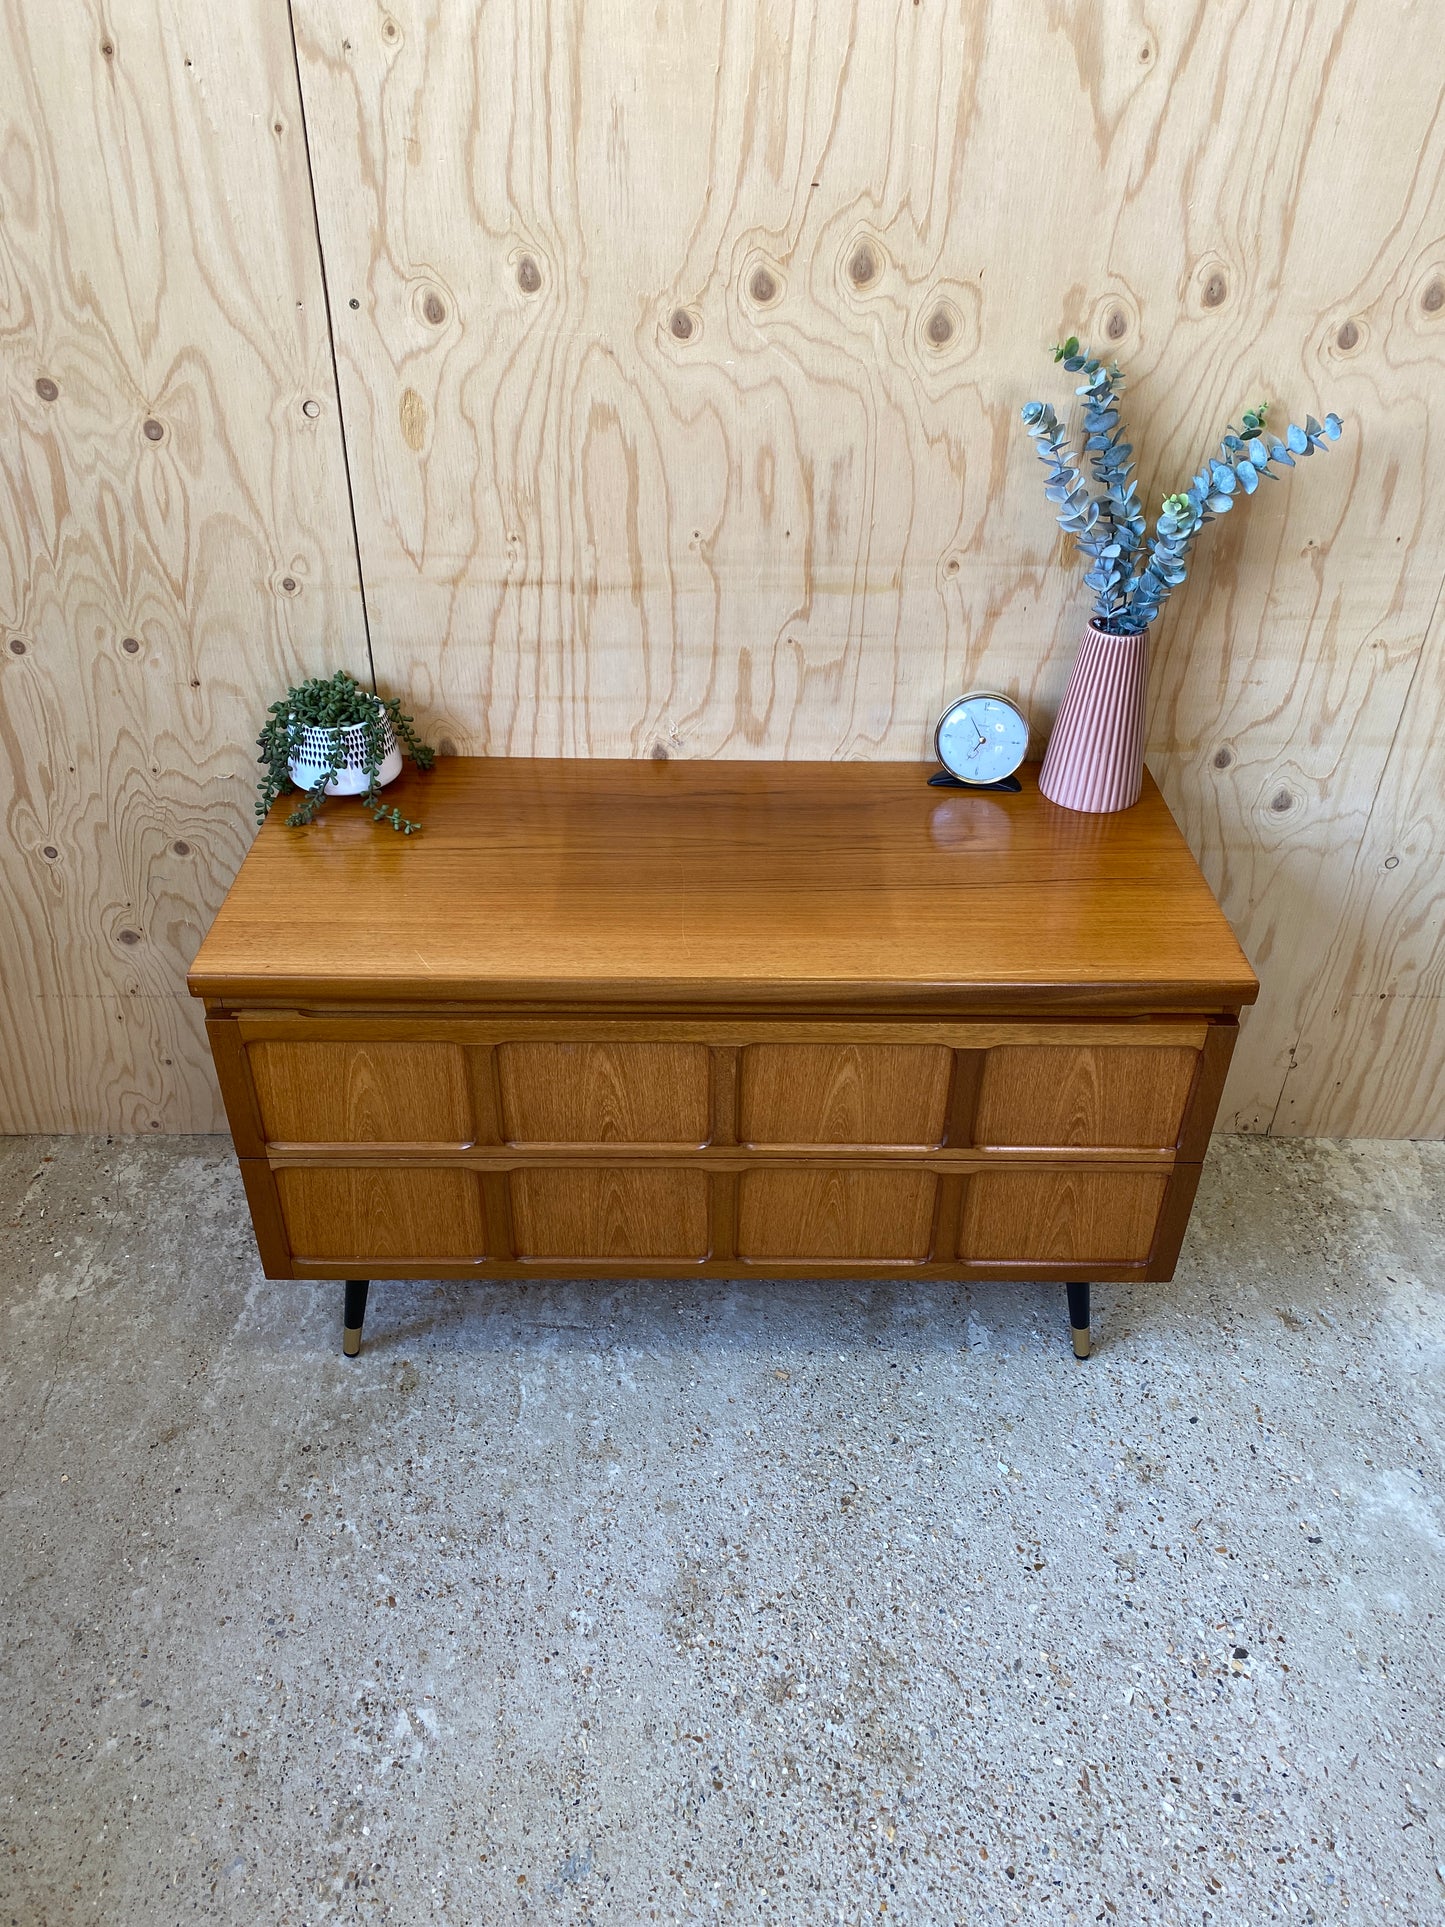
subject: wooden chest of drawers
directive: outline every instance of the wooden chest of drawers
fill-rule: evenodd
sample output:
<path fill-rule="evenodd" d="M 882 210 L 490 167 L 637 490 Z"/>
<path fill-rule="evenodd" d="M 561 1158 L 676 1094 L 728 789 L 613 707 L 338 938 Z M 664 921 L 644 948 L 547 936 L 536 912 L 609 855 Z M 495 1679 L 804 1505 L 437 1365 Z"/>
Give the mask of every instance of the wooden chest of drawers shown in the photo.
<path fill-rule="evenodd" d="M 272 816 L 249 855 L 193 967 L 268 1277 L 724 1275 L 1165 1280 L 1175 1264 L 1243 1005 L 1258 987 L 1156 790 L 1118 817 L 1079 817 L 1041 799 L 1028 770 L 1022 795 L 931 791 L 917 765 L 576 762 L 454 759 L 397 787 L 425 830 L 406 841 L 341 804 L 299 833 Z"/>

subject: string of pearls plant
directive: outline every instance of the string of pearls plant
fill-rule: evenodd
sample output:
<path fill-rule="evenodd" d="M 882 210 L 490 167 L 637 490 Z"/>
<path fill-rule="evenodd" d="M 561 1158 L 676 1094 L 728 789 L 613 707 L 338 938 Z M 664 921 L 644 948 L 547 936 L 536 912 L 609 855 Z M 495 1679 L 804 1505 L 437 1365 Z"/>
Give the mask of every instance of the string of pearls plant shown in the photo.
<path fill-rule="evenodd" d="M 339 670 L 331 677 L 303 681 L 271 706 L 257 742 L 264 772 L 258 783 L 257 820 L 263 822 L 278 797 L 294 788 L 301 789 L 301 800 L 285 821 L 298 828 L 315 820 L 332 784 L 344 770 L 359 768 L 366 780 L 360 799 L 375 819 L 411 836 L 421 825 L 382 801 L 379 788 L 401 767 L 399 757 L 386 778 L 382 767 L 395 748 L 405 749 L 420 771 L 433 768 L 436 752 L 418 737 L 411 717 L 402 711 L 399 700 L 383 698 L 362 686 L 349 672 Z M 295 782 L 296 767 L 301 764 L 317 779 L 308 785 Z"/>

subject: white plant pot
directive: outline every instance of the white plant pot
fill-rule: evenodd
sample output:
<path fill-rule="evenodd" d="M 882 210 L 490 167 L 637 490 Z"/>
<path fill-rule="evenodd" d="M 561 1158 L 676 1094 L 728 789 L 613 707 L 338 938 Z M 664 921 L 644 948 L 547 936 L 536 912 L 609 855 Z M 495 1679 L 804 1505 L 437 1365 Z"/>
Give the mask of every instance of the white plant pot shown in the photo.
<path fill-rule="evenodd" d="M 336 775 L 326 786 L 326 795 L 362 795 L 369 785 L 365 767 L 364 726 L 359 724 L 337 728 L 305 727 L 300 748 L 288 763 L 291 779 L 300 789 L 314 789 L 332 763 L 339 736 L 339 753 L 335 753 Z M 383 713 L 381 730 L 384 753 L 377 778 L 378 788 L 393 782 L 400 773 L 404 764 L 389 717 Z"/>

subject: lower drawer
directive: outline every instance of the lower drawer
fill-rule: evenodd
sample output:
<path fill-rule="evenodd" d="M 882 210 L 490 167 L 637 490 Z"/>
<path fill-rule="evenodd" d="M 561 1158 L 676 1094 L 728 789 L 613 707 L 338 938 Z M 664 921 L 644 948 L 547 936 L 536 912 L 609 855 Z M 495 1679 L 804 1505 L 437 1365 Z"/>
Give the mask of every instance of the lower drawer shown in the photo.
<path fill-rule="evenodd" d="M 1040 1277 L 1090 1266 L 1132 1270 L 1161 1258 L 1161 1227 L 1179 1219 L 1171 1242 L 1176 1248 L 1184 1217 L 1169 1207 L 1182 1182 L 1191 1196 L 1198 1167 L 1145 1169 L 1092 1165 L 990 1165 L 954 1170 L 913 1163 L 725 1164 L 697 1162 L 660 1165 L 524 1165 L 504 1170 L 462 1165 L 246 1165 L 258 1231 L 269 1222 L 275 1234 L 262 1245 L 275 1275 L 316 1276 L 333 1267 L 376 1276 L 493 1268 L 677 1272 L 919 1268 L 995 1276 L 1033 1266 Z"/>

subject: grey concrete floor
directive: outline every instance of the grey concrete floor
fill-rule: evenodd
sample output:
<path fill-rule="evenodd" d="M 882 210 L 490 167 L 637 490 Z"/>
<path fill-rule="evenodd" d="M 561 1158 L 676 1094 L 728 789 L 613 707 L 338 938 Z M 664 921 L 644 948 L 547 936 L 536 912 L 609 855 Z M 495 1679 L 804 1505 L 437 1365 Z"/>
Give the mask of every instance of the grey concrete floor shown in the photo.
<path fill-rule="evenodd" d="M 1445 1920 L 1441 1443 L 1445 1382 L 1445 1146 L 1217 1140 L 1175 1284 L 1096 1291 L 1097 1356 L 1072 1362 L 1058 1287 L 662 1285 L 376 1285 L 361 1360 L 339 1356 L 340 1289 L 261 1279 L 229 1146 L 218 1140 L 0 1140 L 0 1457 L 0 1923 L 339 1922 L 779 1922 L 1438 1923 Z"/>

